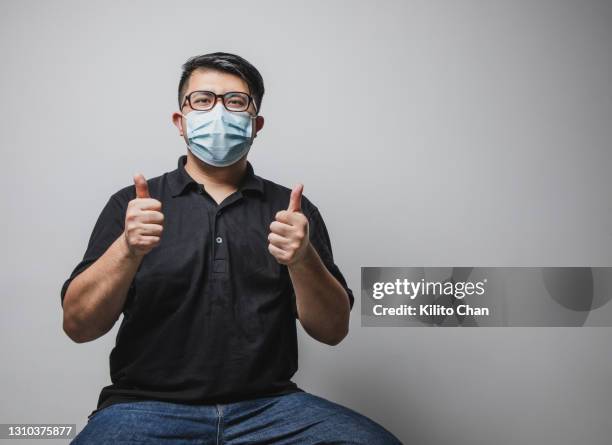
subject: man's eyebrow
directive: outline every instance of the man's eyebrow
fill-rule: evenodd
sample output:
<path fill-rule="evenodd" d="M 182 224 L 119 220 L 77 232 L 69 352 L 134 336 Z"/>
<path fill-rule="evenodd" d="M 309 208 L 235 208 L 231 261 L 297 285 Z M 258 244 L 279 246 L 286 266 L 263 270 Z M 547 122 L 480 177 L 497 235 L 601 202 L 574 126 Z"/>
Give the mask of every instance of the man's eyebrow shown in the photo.
<path fill-rule="evenodd" d="M 253 97 L 250 91 L 236 90 L 228 90 L 223 93 L 217 93 L 217 92 L 210 89 L 196 89 L 194 90 L 189 92 L 185 94 L 183 98 L 183 102 L 188 95 L 196 91 L 209 91 L 214 93 L 219 96 L 221 96 L 228 93 L 237 93 L 235 92 L 246 94 L 252 97 Z"/>

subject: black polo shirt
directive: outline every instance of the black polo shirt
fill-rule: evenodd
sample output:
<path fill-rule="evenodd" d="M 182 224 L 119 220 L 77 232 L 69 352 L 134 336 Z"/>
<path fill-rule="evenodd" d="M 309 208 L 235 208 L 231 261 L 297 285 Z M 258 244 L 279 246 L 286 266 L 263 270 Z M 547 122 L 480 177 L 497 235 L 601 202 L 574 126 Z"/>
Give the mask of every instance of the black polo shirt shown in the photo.
<path fill-rule="evenodd" d="M 255 175 L 251 163 L 247 161 L 247 171 L 239 189 L 218 204 L 185 170 L 186 155 L 182 155 L 175 170 L 148 180 L 150 196 L 161 201 L 165 219 L 160 244 L 144 257 L 129 290 L 123 312 L 123 317 L 110 358 L 111 385 L 104 387 L 99 397 L 97 409 L 124 401 L 157 400 L 193 404 L 227 403 L 251 398 L 302 391 L 291 379 L 298 367 L 295 296 L 287 267 L 278 263 L 268 250 L 269 227 L 277 212 L 287 208 L 291 189 Z M 61 303 L 72 279 L 98 259 L 123 232 L 127 203 L 136 197 L 134 185 L 129 185 L 112 194 L 95 225 L 82 261 L 75 268 L 61 289 Z M 354 296 L 333 258 L 329 235 L 317 207 L 303 195 L 302 211 L 309 221 L 310 241 L 326 266 L 347 291 L 352 309 Z"/>

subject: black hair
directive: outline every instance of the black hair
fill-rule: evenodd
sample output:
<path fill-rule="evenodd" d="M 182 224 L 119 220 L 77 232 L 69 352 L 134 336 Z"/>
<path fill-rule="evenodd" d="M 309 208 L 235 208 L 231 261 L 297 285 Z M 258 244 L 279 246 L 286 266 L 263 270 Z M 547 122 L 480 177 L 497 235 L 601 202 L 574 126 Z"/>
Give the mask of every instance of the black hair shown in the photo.
<path fill-rule="evenodd" d="M 247 83 L 251 95 L 259 112 L 264 93 L 264 85 L 262 76 L 256 68 L 243 58 L 237 55 L 221 52 L 207 54 L 191 57 L 182 66 L 182 73 L 179 84 L 178 91 L 178 97 L 179 109 L 182 104 L 181 102 L 188 84 L 188 81 L 193 71 L 200 68 L 207 68 L 238 75 Z"/>

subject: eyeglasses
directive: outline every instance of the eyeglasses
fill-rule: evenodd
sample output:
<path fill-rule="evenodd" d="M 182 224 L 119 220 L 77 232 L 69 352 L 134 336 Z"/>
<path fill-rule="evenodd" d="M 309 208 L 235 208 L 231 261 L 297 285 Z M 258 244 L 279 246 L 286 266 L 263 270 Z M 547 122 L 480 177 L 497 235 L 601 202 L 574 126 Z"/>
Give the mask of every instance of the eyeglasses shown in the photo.
<path fill-rule="evenodd" d="M 190 93 L 186 96 L 183 104 L 183 108 L 187 102 L 192 109 L 200 111 L 207 111 L 212 109 L 216 104 L 217 98 L 221 98 L 224 106 L 228 111 L 239 112 L 246 111 L 252 102 L 257 112 L 257 108 L 252 97 L 246 93 L 242 92 L 228 92 L 222 95 L 218 95 L 211 91 L 202 91 L 198 90 Z"/>

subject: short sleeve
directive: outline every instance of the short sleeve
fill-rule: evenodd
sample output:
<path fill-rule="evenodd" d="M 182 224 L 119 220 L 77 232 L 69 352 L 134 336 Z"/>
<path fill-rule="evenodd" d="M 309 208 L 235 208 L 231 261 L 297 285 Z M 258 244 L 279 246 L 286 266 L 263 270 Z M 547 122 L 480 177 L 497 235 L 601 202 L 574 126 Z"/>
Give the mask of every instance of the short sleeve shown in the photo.
<path fill-rule="evenodd" d="M 318 208 L 312 205 L 310 210 L 307 216 L 309 220 L 309 238 L 311 243 L 317 252 L 322 261 L 330 272 L 338 281 L 346 291 L 349 298 L 350 306 L 351 310 L 354 303 L 354 296 L 352 291 L 349 287 L 343 274 L 338 266 L 334 261 L 331 243 L 327 228 Z M 292 305 L 293 303 L 293 311 L 296 319 L 298 315 L 295 294 L 293 294 Z"/>
<path fill-rule="evenodd" d="M 63 308 L 64 297 L 71 282 L 75 277 L 86 269 L 105 253 L 111 245 L 124 231 L 124 218 L 125 210 L 116 195 L 112 195 L 101 212 L 96 222 L 92 232 L 83 258 L 76 266 L 69 277 L 64 283 L 61 289 L 61 303 Z"/>

